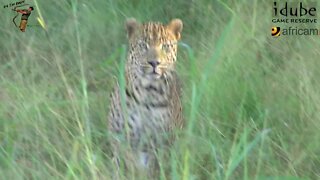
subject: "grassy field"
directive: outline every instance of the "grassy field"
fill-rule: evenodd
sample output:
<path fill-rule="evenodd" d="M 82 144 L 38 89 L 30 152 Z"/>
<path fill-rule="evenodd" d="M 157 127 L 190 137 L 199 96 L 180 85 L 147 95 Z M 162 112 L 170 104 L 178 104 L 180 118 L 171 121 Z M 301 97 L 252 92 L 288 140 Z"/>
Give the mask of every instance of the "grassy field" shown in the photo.
<path fill-rule="evenodd" d="M 3 9 L 1 17 L 0 40 L 0 179 L 111 179 L 113 170 L 108 143 L 107 118 L 110 91 L 118 75 L 119 65 L 124 56 L 127 43 L 124 23 L 126 18 L 133 17 L 143 22 L 152 20 L 167 23 L 173 18 L 182 18 L 184 25 L 181 42 L 179 46 L 178 71 L 183 81 L 183 99 L 184 113 L 187 123 L 180 137 L 170 149 L 171 155 L 169 160 L 160 159 L 161 168 L 160 179 L 288 179 L 320 179 L 320 52 L 320 42 L 316 36 L 291 36 L 275 38 L 270 36 L 272 2 L 256 0 L 175 0 L 150 1 L 144 0 L 100 0 L 25 1 L 38 7 L 29 18 L 30 27 L 22 34 L 11 21 L 15 14 L 9 9 Z M 37 22 L 36 17 L 42 18 L 46 28 L 42 28 Z M 5 0 L 1 6 L 13 1 Z"/>

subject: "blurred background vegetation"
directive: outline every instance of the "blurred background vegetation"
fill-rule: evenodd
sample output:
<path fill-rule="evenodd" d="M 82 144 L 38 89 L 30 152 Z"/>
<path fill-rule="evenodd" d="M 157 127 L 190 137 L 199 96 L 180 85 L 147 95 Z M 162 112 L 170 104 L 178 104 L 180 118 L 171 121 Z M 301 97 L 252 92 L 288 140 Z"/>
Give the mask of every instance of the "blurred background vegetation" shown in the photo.
<path fill-rule="evenodd" d="M 107 121 L 109 94 L 118 74 L 118 69 L 124 48 L 127 44 L 124 23 L 126 18 L 133 17 L 142 22 L 151 21 L 169 22 L 173 18 L 180 18 L 185 23 L 179 48 L 178 71 L 183 81 L 183 95 L 184 113 L 188 124 L 171 150 L 170 160 L 160 159 L 161 168 L 160 179 L 320 179 L 320 82 L 319 39 L 314 36 L 291 36 L 275 38 L 271 37 L 271 2 L 254 0 L 166 0 L 158 1 L 136 0 L 93 0 L 87 1 L 81 0 L 51 1 L 25 1 L 37 7 L 28 20 L 29 26 L 24 34 L 11 22 L 15 14 L 8 8 L 2 9 L 0 35 L 0 179 L 111 179 L 114 168 L 111 164 L 108 142 Z M 36 19 L 41 14 L 46 25 L 46 29 L 41 28 Z M 3 0 L 0 7 L 13 1 Z"/>

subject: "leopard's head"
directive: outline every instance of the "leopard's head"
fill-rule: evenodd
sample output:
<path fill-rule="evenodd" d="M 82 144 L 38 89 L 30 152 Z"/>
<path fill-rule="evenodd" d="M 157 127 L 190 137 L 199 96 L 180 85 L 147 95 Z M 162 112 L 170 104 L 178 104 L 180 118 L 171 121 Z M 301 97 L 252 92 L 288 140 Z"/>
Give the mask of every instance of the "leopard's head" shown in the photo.
<path fill-rule="evenodd" d="M 177 43 L 181 36 L 180 34 L 184 25 L 180 19 L 174 19 L 166 25 L 156 22 L 150 22 L 141 24 L 132 18 L 127 20 L 126 25 L 127 34 L 129 42 L 129 50 L 127 66 L 130 68 L 130 71 L 136 71 L 144 77 L 151 79 L 156 79 L 163 76 L 168 72 L 174 70 L 174 66 L 177 58 Z"/>

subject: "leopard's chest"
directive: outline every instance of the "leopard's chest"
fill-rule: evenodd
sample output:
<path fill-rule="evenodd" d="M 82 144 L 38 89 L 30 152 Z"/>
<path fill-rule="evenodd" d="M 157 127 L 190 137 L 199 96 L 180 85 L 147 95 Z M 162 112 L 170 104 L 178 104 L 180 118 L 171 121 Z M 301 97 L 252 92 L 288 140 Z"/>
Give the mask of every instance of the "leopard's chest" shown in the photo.
<path fill-rule="evenodd" d="M 129 135 L 131 144 L 136 147 L 142 144 L 147 145 L 152 145 L 158 144 L 164 140 L 160 134 L 164 135 L 172 122 L 170 106 L 171 105 L 170 96 L 170 91 L 168 91 L 168 83 L 165 81 L 149 82 L 145 82 L 141 81 L 132 81 L 133 83 L 126 86 L 124 96 L 125 103 L 121 104 L 121 93 L 118 87 L 113 97 L 113 102 L 118 102 L 111 111 L 112 118 L 111 125 L 114 132 Z"/>
<path fill-rule="evenodd" d="M 143 82 L 138 83 L 130 88 L 128 86 L 126 89 L 126 103 L 128 115 L 129 122 L 132 123 L 132 128 L 138 131 L 146 131 L 151 129 L 155 132 L 166 130 L 166 126 L 170 123 L 170 108 L 169 110 L 170 102 L 170 92 L 168 92 L 166 84 L 160 81 L 158 83 L 153 82 L 149 84 L 142 84 Z"/>
<path fill-rule="evenodd" d="M 137 131 L 149 131 L 152 129 L 153 132 L 163 131 L 170 122 L 170 113 L 169 108 L 167 104 L 142 103 L 141 104 L 131 100 L 127 100 L 126 104 L 127 106 L 127 116 L 129 125 L 132 130 Z"/>

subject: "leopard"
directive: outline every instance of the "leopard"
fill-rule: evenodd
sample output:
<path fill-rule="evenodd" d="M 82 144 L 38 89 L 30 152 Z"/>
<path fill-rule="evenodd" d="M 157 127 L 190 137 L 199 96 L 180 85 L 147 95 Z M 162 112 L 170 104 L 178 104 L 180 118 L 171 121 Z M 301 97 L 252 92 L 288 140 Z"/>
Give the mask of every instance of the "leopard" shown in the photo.
<path fill-rule="evenodd" d="M 121 144 L 127 144 L 125 159 L 125 164 L 130 161 L 135 167 L 149 169 L 156 160 L 154 152 L 163 146 L 170 145 L 176 139 L 173 132 L 183 128 L 184 122 L 181 100 L 182 89 L 181 85 L 181 81 L 176 70 L 178 43 L 180 41 L 183 24 L 181 19 L 173 19 L 167 24 L 163 24 L 159 22 L 152 22 L 140 23 L 134 18 L 130 18 L 125 21 L 125 26 L 128 42 L 127 58 L 124 67 L 124 82 L 122 83 L 118 80 L 110 97 L 110 105 L 108 117 L 108 129 L 111 134 L 111 145 L 116 164 L 119 164 L 120 149 Z"/>

